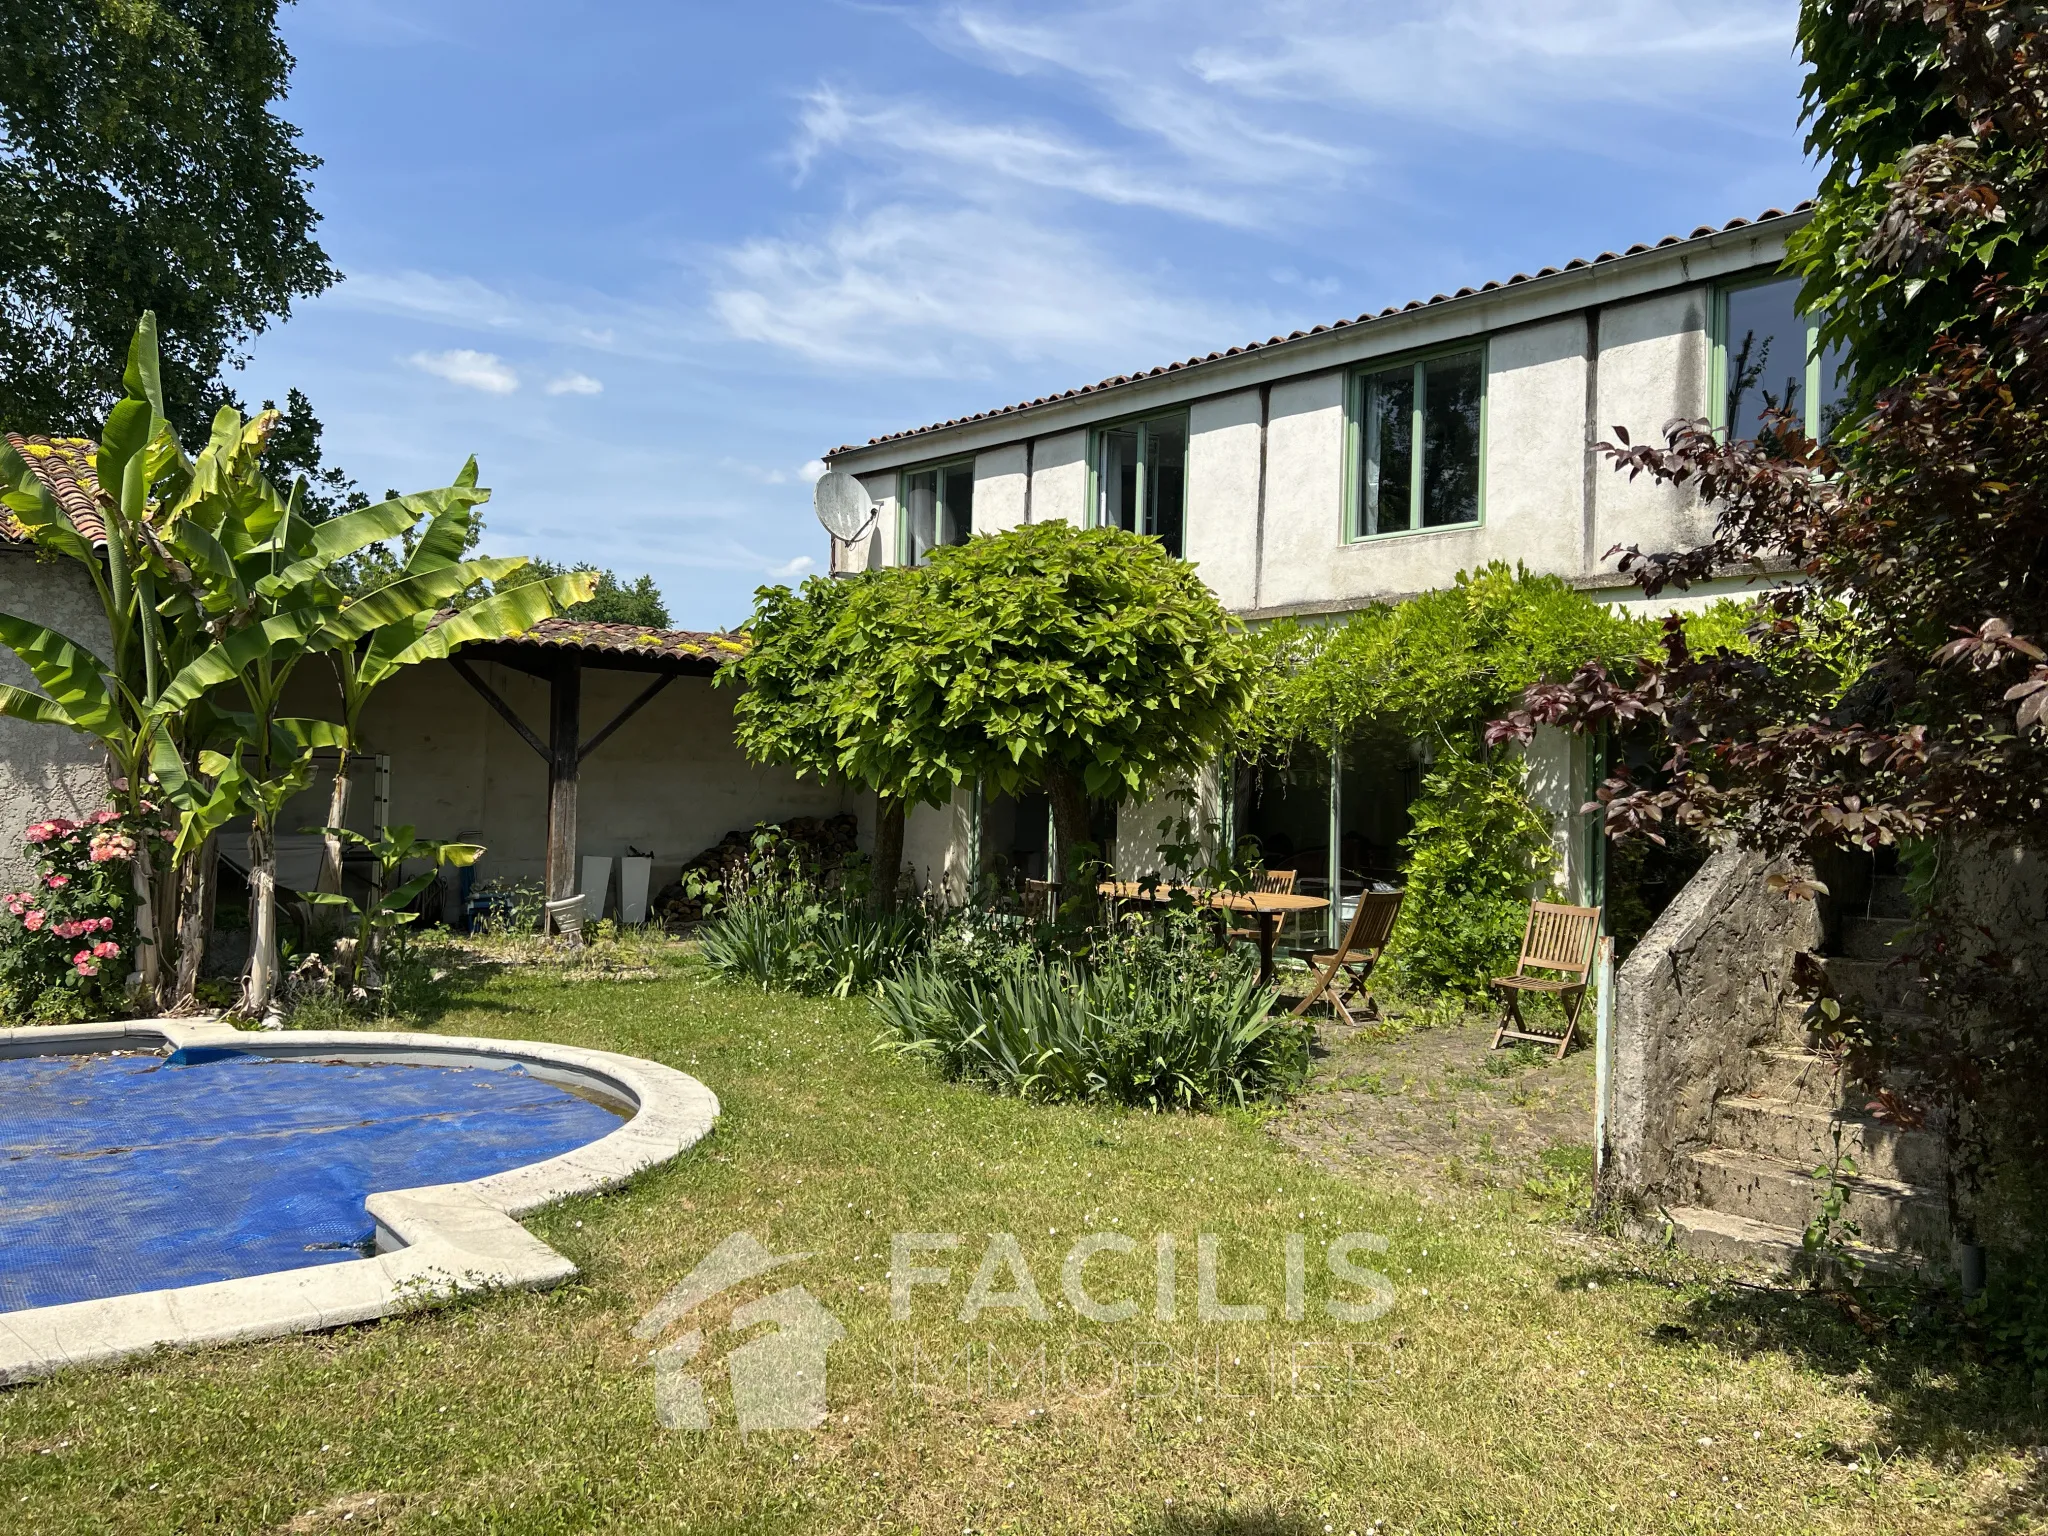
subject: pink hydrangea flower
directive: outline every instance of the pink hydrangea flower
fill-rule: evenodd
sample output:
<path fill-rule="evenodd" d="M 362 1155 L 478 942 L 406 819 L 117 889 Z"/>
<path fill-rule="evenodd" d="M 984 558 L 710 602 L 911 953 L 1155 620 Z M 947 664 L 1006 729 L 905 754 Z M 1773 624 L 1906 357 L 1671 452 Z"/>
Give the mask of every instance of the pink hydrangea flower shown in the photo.
<path fill-rule="evenodd" d="M 83 977 L 97 976 L 100 965 L 89 950 L 80 950 L 73 958 L 73 964 L 78 974 Z"/>
<path fill-rule="evenodd" d="M 88 824 L 94 826 L 101 826 L 120 819 L 120 813 L 111 809 L 103 809 L 94 813 L 88 820 Z"/>
<path fill-rule="evenodd" d="M 90 858 L 95 864 L 114 860 L 125 860 L 133 857 L 136 850 L 135 840 L 126 833 L 103 830 L 93 836 L 90 846 Z"/>
<path fill-rule="evenodd" d="M 121 952 L 120 946 L 111 941 L 103 940 L 92 946 L 91 954 L 95 957 L 101 959 L 112 959 L 118 957 Z"/>
<path fill-rule="evenodd" d="M 41 931 L 46 920 L 46 914 L 39 909 L 30 909 L 23 916 L 24 927 L 31 932 Z"/>
<path fill-rule="evenodd" d="M 106 932 L 111 931 L 115 925 L 115 921 L 110 915 L 96 920 L 99 931 Z"/>
<path fill-rule="evenodd" d="M 46 877 L 44 882 L 46 886 L 52 889 L 61 889 L 70 883 L 70 877 L 60 874 L 53 874 Z"/>

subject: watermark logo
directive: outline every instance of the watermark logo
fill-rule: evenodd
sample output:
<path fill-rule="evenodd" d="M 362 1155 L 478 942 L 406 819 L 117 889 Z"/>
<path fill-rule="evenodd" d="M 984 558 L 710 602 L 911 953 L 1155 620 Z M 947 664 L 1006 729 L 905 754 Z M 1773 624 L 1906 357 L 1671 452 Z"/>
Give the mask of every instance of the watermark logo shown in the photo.
<path fill-rule="evenodd" d="M 844 1326 L 801 1284 L 785 1288 L 734 1309 L 724 1333 L 735 1336 L 771 1322 L 776 1328 L 726 1352 L 724 1362 L 738 1427 L 743 1431 L 816 1428 L 826 1417 L 826 1358 L 832 1346 L 847 1335 Z M 778 1268 L 812 1257 L 810 1253 L 775 1255 L 749 1233 L 739 1231 L 707 1255 L 636 1324 L 632 1335 L 643 1341 L 657 1340 L 712 1298 Z M 656 1418 L 666 1428 L 709 1430 L 712 1420 L 701 1374 L 691 1368 L 706 1348 L 703 1331 L 692 1328 L 654 1350 Z"/>

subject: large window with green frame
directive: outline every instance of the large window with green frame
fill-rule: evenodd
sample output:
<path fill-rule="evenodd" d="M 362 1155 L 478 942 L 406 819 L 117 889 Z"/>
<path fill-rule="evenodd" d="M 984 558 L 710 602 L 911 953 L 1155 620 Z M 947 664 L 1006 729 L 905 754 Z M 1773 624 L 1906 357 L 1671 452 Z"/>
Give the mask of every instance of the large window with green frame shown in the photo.
<path fill-rule="evenodd" d="M 1095 435 L 1093 466 L 1094 495 L 1091 517 L 1094 526 L 1115 527 L 1156 537 L 1176 558 L 1184 555 L 1188 418 L 1183 413 L 1099 428 Z"/>
<path fill-rule="evenodd" d="M 910 565 L 921 564 L 935 547 L 965 544 L 971 535 L 974 482 L 974 465 L 972 459 L 908 470 L 902 474 L 899 495 L 900 514 L 899 563 Z"/>
<path fill-rule="evenodd" d="M 1390 366 L 1376 366 L 1354 375 L 1352 385 L 1353 467 L 1348 536 L 1354 539 L 1476 523 L 1481 519 L 1486 368 L 1484 347 L 1434 353 Z"/>
<path fill-rule="evenodd" d="M 1789 412 L 1811 437 L 1826 441 L 1840 424 L 1848 379 L 1845 353 L 1838 347 L 1820 348 L 1817 319 L 1798 310 L 1799 278 L 1785 277 L 1725 286 L 1716 295 L 1713 401 L 1715 427 L 1736 440 L 1754 440 L 1766 434 L 1768 416 L 1777 411 Z"/>

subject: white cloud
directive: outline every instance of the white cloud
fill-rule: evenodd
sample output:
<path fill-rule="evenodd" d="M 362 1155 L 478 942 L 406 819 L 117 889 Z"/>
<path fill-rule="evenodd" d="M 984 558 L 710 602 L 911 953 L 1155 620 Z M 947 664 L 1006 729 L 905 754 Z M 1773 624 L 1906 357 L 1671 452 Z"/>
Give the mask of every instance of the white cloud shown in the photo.
<path fill-rule="evenodd" d="M 829 467 L 821 460 L 813 459 L 794 469 L 781 466 L 763 466 L 735 458 L 728 457 L 720 460 L 721 467 L 732 470 L 758 483 L 776 486 L 800 484 L 812 485 Z"/>
<path fill-rule="evenodd" d="M 414 353 L 407 361 L 414 367 L 460 386 L 491 394 L 508 395 L 518 390 L 519 380 L 515 371 L 496 354 L 468 349 L 452 349 L 447 351 Z"/>
<path fill-rule="evenodd" d="M 1251 225 L 1265 199 L 1247 187 L 1216 189 L 1204 185 L 1217 168 L 1154 164 L 1112 147 L 1086 144 L 1060 129 L 1039 123 L 965 121 L 924 99 L 863 102 L 827 86 L 807 96 L 794 157 L 807 173 L 829 149 L 886 164 L 907 179 L 936 187 L 969 189 L 969 194 L 987 198 L 1001 183 L 1073 194 L 1108 204 L 1151 208 L 1224 224 Z M 1271 167 L 1263 167 L 1255 183 L 1260 190 L 1271 183 Z"/>
<path fill-rule="evenodd" d="M 412 270 L 355 272 L 319 301 L 337 306 L 424 321 L 460 330 L 489 332 L 624 355 L 663 358 L 673 356 L 682 329 L 675 311 L 626 303 L 603 295 L 584 294 L 572 302 L 507 292 L 467 276 L 446 277 Z"/>
<path fill-rule="evenodd" d="M 781 565 L 771 567 L 767 573 L 770 577 L 780 580 L 792 580 L 817 570 L 817 562 L 813 557 L 805 555 L 797 557 Z"/>
<path fill-rule="evenodd" d="M 603 384 L 598 380 L 580 372 L 571 371 L 549 381 L 545 388 L 549 395 L 572 395 L 593 396 L 603 393 Z"/>
<path fill-rule="evenodd" d="M 723 278 L 712 295 L 713 313 L 738 337 L 783 348 L 822 363 L 917 374 L 974 375 L 988 372 L 992 350 L 1012 358 L 1107 366 L 1210 346 L 1245 329 L 1248 319 L 1174 294 L 1170 274 L 1129 272 L 1079 232 L 1012 210 L 894 205 L 839 222 L 812 238 L 756 239 L 725 254 Z"/>
<path fill-rule="evenodd" d="M 813 484 L 828 472 L 829 466 L 821 459 L 808 460 L 800 469 L 799 474 L 805 482 Z"/>

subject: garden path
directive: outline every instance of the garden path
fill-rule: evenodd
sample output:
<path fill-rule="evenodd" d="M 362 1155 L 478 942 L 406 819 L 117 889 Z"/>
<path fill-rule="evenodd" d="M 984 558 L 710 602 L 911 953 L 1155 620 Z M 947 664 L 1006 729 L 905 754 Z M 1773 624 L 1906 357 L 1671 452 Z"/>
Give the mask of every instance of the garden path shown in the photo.
<path fill-rule="evenodd" d="M 1339 1171 L 1377 1169 L 1408 1182 L 1515 1188 L 1534 1178 L 1555 1181 L 1590 1173 L 1593 1053 L 1582 1045 L 1560 1063 L 1531 1046 L 1491 1052 L 1493 1021 L 1480 1015 L 1426 1017 L 1389 1007 L 1387 1021 L 1351 1028 L 1319 1022 L 1315 1071 L 1306 1089 L 1276 1123 L 1278 1136 L 1310 1158 Z"/>

